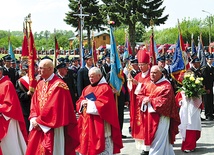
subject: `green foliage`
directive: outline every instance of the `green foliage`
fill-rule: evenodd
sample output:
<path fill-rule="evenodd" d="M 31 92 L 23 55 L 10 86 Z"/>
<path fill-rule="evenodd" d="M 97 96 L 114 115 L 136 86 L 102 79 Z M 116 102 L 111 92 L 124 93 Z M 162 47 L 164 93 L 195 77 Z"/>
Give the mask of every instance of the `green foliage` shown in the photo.
<path fill-rule="evenodd" d="M 208 25 L 205 24 L 207 19 L 201 20 L 203 19 L 199 19 L 193 18 L 194 19 L 187 18 L 189 19 L 185 18 L 180 22 L 180 27 L 183 39 L 186 44 L 187 41 L 190 45 L 191 43 L 191 36 L 193 33 L 194 37 L 194 41 L 196 46 L 198 43 L 198 35 L 199 37 L 201 32 L 202 34 L 202 38 L 204 45 L 209 45 L 209 29 Z M 167 28 L 159 31 L 155 30 L 154 34 L 156 43 L 159 44 L 164 44 L 166 43 L 173 44 L 177 41 L 178 37 L 178 33 L 179 33 L 178 29 L 178 25 L 174 25 L 176 26 L 172 28 Z M 150 35 L 151 35 L 151 31 L 147 31 L 144 35 L 145 37 L 144 41 L 146 41 L 148 40 Z M 211 36 L 214 36 L 214 29 L 211 34 Z"/>
<path fill-rule="evenodd" d="M 164 16 L 162 16 L 163 10 L 164 12 L 165 7 L 161 7 L 163 0 L 156 0 L 150 1 L 144 0 L 146 1 L 138 0 L 123 1 L 121 0 L 102 0 L 103 4 L 104 3 L 101 7 L 103 18 L 109 15 L 110 19 L 116 22 L 116 26 L 118 26 L 122 24 L 128 25 L 129 26 L 128 30 L 129 38 L 133 51 L 134 51 L 136 39 L 136 23 L 139 22 L 146 27 L 150 27 L 150 20 L 153 19 L 155 25 L 157 25 L 164 24 L 168 17 L 168 15 Z"/>
<path fill-rule="evenodd" d="M 54 33 L 50 33 L 52 32 L 45 30 L 47 31 L 42 31 L 39 33 L 35 32 L 34 34 L 34 38 L 35 44 L 37 50 L 48 50 L 53 49 L 55 48 L 54 37 L 56 35 L 59 46 L 63 48 L 64 49 L 70 49 L 70 47 L 68 39 L 74 36 L 74 34 L 72 31 L 60 30 L 56 30 L 56 32 Z M 12 45 L 13 49 L 15 49 L 21 47 L 22 47 L 23 36 L 23 32 L 19 31 L 13 31 L 11 32 L 10 33 L 10 38 Z M 0 48 L 3 48 L 8 49 L 8 32 L 6 31 L 0 31 Z"/>
<path fill-rule="evenodd" d="M 125 39 L 126 29 L 121 27 L 118 27 L 120 28 L 116 28 L 114 31 L 114 34 L 117 46 L 118 45 L 124 45 L 125 43 Z"/>
<path fill-rule="evenodd" d="M 149 38 L 150 37 L 146 37 L 146 38 L 142 35 L 146 33 L 145 27 L 141 22 L 137 22 L 136 25 L 136 36 L 135 34 L 136 38 L 136 41 L 140 42 L 144 42 L 142 41 Z"/>
<path fill-rule="evenodd" d="M 89 48 L 91 47 L 91 40 L 90 42 L 91 34 L 91 30 L 93 30 L 102 31 L 106 29 L 103 27 L 104 23 L 101 13 L 100 14 L 99 1 L 97 0 L 81 0 L 82 8 L 82 13 L 84 14 L 88 14 L 89 16 L 84 17 L 84 25 L 83 29 L 87 31 L 87 35 Z M 75 16 L 74 14 L 78 14 L 80 13 L 79 6 L 79 0 L 69 0 L 69 2 L 70 2 L 68 6 L 69 6 L 70 10 L 66 15 L 64 20 L 66 23 L 67 24 L 77 28 L 78 30 L 80 18 L 79 16 Z"/>
<path fill-rule="evenodd" d="M 191 98 L 197 97 L 196 98 L 202 97 L 200 96 L 204 94 L 205 94 L 205 90 L 204 90 L 202 82 L 203 80 L 203 78 L 198 78 L 200 77 L 195 78 L 193 73 L 188 73 L 184 75 L 184 78 L 182 82 L 182 87 L 179 88 L 178 91 L 184 91 L 186 97 Z"/>

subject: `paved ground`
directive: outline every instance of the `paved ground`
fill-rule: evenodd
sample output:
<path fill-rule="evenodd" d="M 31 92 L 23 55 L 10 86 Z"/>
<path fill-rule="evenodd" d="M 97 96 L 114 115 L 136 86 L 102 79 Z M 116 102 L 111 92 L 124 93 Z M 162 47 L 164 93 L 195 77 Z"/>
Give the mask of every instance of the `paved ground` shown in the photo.
<path fill-rule="evenodd" d="M 195 152 L 191 153 L 190 153 L 187 154 L 189 155 L 214 155 L 214 121 L 203 121 L 202 124 L 202 129 L 201 138 L 198 140 L 197 145 Z M 123 134 L 129 137 L 125 138 L 127 139 L 123 139 L 123 143 L 124 147 L 121 151 L 121 155 L 140 155 L 141 151 L 140 151 L 135 148 L 135 144 L 133 139 L 129 133 L 128 131 L 129 123 L 129 113 L 128 109 L 125 109 L 125 117 L 123 130 Z M 180 149 L 181 147 L 181 137 L 180 139 L 178 134 L 176 140 L 176 141 L 173 147 L 176 155 L 186 155 L 187 153 L 182 152 Z M 202 112 L 202 117 L 204 117 L 203 113 Z"/>

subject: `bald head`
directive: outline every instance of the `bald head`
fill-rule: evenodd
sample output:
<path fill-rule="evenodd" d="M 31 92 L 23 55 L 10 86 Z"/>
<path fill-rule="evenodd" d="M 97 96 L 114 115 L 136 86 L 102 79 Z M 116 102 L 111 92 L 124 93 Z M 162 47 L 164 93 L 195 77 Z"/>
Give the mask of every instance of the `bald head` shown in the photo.
<path fill-rule="evenodd" d="M 161 79 L 162 75 L 162 69 L 157 65 L 155 65 L 151 67 L 150 75 L 150 79 L 155 83 L 156 82 L 160 79 Z"/>
<path fill-rule="evenodd" d="M 47 59 L 44 59 L 40 61 L 38 71 L 42 78 L 46 79 L 49 78 L 52 73 L 54 73 L 54 71 L 53 62 L 51 60 Z"/>

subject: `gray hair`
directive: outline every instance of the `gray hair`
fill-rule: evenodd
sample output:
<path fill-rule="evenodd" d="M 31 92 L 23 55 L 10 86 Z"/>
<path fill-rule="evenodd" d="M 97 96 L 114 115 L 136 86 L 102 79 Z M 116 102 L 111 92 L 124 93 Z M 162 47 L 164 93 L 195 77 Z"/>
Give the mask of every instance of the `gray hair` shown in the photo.
<path fill-rule="evenodd" d="M 89 70 L 88 75 L 89 75 L 93 73 L 98 75 L 102 76 L 102 72 L 101 72 L 100 68 L 96 67 L 93 67 Z"/>

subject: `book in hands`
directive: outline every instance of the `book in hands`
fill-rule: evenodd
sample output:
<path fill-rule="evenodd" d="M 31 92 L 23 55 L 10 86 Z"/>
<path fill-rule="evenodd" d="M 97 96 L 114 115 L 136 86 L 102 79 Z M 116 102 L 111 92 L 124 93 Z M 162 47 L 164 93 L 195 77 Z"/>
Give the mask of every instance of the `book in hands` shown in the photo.
<path fill-rule="evenodd" d="M 92 101 L 96 101 L 96 97 L 94 93 L 92 92 L 88 94 L 85 96 L 85 99 Z"/>

